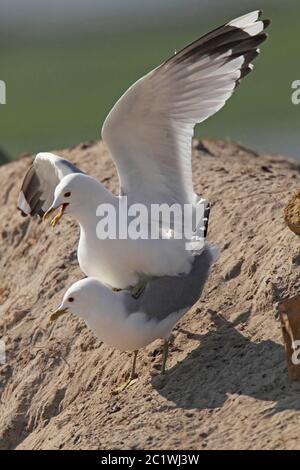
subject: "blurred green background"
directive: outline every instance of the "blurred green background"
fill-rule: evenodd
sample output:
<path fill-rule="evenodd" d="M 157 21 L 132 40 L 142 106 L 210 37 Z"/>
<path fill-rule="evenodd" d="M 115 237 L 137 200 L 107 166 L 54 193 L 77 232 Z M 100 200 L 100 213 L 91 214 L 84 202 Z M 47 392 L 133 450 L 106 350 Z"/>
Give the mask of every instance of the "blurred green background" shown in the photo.
<path fill-rule="evenodd" d="M 246 78 L 223 110 L 196 128 L 196 135 L 203 137 L 229 137 L 257 150 L 284 154 L 300 159 L 299 131 L 300 107 L 291 103 L 291 85 L 294 80 L 300 80 L 300 29 L 300 1 L 259 0 L 255 1 L 175 0 L 85 0 L 54 0 L 50 2 L 42 0 L 0 0 L 1 7 L 0 28 L 0 79 L 7 83 L 7 105 L 0 105 L 0 150 L 11 158 L 25 152 L 36 152 L 67 147 L 87 140 L 99 138 L 103 120 L 119 96 L 136 80 L 192 40 L 219 25 L 254 9 L 263 8 L 265 17 L 273 20 L 268 41 L 262 47 L 262 53 L 255 63 L 255 71 Z"/>

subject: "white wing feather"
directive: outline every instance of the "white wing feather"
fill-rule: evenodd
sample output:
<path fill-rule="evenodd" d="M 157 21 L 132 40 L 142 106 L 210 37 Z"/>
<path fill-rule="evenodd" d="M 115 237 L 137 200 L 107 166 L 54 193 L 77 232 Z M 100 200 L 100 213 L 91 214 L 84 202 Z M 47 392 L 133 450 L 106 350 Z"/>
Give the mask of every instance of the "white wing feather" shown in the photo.
<path fill-rule="evenodd" d="M 35 158 L 33 163 L 24 178 L 18 201 L 18 207 L 24 215 L 35 215 L 37 214 L 41 216 L 49 209 L 53 201 L 55 188 L 64 176 L 73 173 L 81 172 L 77 167 L 70 162 L 52 153 L 43 152 L 38 154 Z"/>
<path fill-rule="evenodd" d="M 106 119 L 102 129 L 102 136 L 111 153 L 118 170 L 122 194 L 126 194 L 130 200 L 139 202 L 196 203 L 196 197 L 193 191 L 191 157 L 191 143 L 195 124 L 203 121 L 218 111 L 232 94 L 240 78 L 250 71 L 249 62 L 258 54 L 257 45 L 265 39 L 266 35 L 260 34 L 268 22 L 258 21 L 261 12 L 257 11 L 232 21 L 196 41 L 131 86 L 115 105 Z"/>

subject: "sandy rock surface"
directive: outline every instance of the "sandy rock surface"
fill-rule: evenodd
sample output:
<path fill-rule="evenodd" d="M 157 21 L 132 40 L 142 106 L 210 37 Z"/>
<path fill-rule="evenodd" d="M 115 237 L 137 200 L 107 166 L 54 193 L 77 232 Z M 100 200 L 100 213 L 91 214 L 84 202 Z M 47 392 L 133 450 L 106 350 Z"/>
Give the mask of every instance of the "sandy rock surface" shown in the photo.
<path fill-rule="evenodd" d="M 210 200 L 212 205 L 209 238 L 220 247 L 221 254 L 201 300 L 175 327 L 168 364 L 169 370 L 165 377 L 158 376 L 156 371 L 161 359 L 161 343 L 157 341 L 139 353 L 138 362 L 139 381 L 119 395 L 113 395 L 111 390 L 124 380 L 131 364 L 130 354 L 117 352 L 103 344 L 85 327 L 83 322 L 71 315 L 63 317 L 52 327 L 48 327 L 48 316 L 61 301 L 65 289 L 82 275 L 77 265 L 76 248 L 79 231 L 75 222 L 66 216 L 56 229 L 29 219 L 23 219 L 16 210 L 16 201 L 22 178 L 31 161 L 30 156 L 0 167 L 0 338 L 4 339 L 7 347 L 7 364 L 0 366 L 0 449 L 7 449 L 230 449 L 271 449 L 300 448 L 299 422 L 300 418 L 300 384 L 289 385 L 279 320 L 276 316 L 278 300 L 300 293 L 299 267 L 300 263 L 299 238 L 288 229 L 284 221 L 283 212 L 285 206 L 300 183 L 299 165 L 282 157 L 258 155 L 228 141 L 194 141 L 194 181 L 197 192 Z M 117 192 L 118 183 L 115 169 L 102 143 L 97 142 L 58 152 Z"/>
<path fill-rule="evenodd" d="M 300 187 L 293 195 L 286 208 L 284 213 L 285 215 L 285 220 L 288 226 L 292 231 L 298 235 L 300 235 Z"/>

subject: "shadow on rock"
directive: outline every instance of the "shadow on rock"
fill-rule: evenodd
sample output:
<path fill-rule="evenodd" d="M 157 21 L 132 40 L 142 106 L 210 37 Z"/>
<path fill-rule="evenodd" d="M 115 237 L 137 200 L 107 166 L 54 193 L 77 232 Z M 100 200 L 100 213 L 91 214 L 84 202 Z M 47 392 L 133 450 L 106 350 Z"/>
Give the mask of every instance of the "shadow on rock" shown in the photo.
<path fill-rule="evenodd" d="M 243 314 L 232 324 L 215 312 L 210 312 L 211 316 L 216 328 L 212 331 L 204 335 L 193 334 L 181 329 L 187 336 L 202 343 L 186 357 L 186 359 L 169 370 L 165 377 L 156 376 L 152 378 L 152 383 L 159 393 L 167 399 L 174 402 L 179 408 L 193 409 L 220 408 L 225 402 L 230 394 L 246 395 L 262 401 L 277 401 L 276 405 L 270 408 L 270 412 L 278 412 L 287 409 L 295 409 L 300 410 L 300 396 L 295 387 L 288 384 L 287 374 L 283 347 L 271 340 L 253 342 L 234 328 L 237 324 L 245 322 L 250 314 Z"/>

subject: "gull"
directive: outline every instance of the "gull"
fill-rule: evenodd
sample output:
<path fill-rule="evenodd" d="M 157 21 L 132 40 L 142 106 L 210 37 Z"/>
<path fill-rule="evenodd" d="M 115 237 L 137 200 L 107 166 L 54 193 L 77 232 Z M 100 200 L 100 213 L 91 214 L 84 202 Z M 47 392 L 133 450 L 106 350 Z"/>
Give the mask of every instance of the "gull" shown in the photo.
<path fill-rule="evenodd" d="M 168 351 L 168 341 L 171 331 L 180 318 L 198 301 L 208 278 L 213 264 L 219 255 L 217 247 L 206 242 L 202 252 L 193 256 L 192 268 L 188 274 L 182 274 L 178 276 L 167 276 L 151 279 L 138 299 L 133 298 L 130 290 L 125 290 L 114 292 L 95 278 L 86 278 L 76 282 L 66 291 L 62 303 L 49 319 L 51 323 L 55 321 L 63 314 L 72 313 L 82 318 L 99 339 L 108 345 L 123 351 L 133 351 L 133 361 L 129 380 L 116 390 L 122 390 L 135 381 L 136 375 L 135 371 L 138 351 L 159 338 L 164 339 L 163 357 L 161 373 L 165 374 Z"/>
<path fill-rule="evenodd" d="M 52 222 L 54 226 L 64 214 L 71 214 L 80 224 L 80 237 L 77 254 L 81 270 L 89 277 L 95 277 L 104 284 L 119 289 L 142 285 L 151 277 L 189 273 L 192 267 L 193 257 L 186 247 L 186 238 L 176 239 L 171 234 L 169 238 L 151 239 L 109 238 L 100 240 L 96 234 L 98 218 L 96 214 L 100 204 L 108 204 L 118 210 L 125 197 L 129 207 L 139 202 L 148 208 L 154 204 L 178 204 L 182 207 L 188 205 L 195 209 L 203 200 L 194 192 L 192 178 L 191 148 L 194 126 L 210 117 L 222 108 L 241 81 L 253 68 L 252 61 L 260 52 L 258 47 L 267 37 L 264 29 L 270 24 L 270 20 L 261 20 L 262 11 L 256 10 L 221 26 L 193 42 L 132 85 L 116 103 L 103 124 L 102 137 L 117 168 L 120 185 L 119 196 L 115 196 L 96 179 L 82 172 L 70 162 L 50 153 L 39 153 L 25 177 L 19 196 L 18 207 L 24 215 L 47 216 L 58 210 Z"/>

